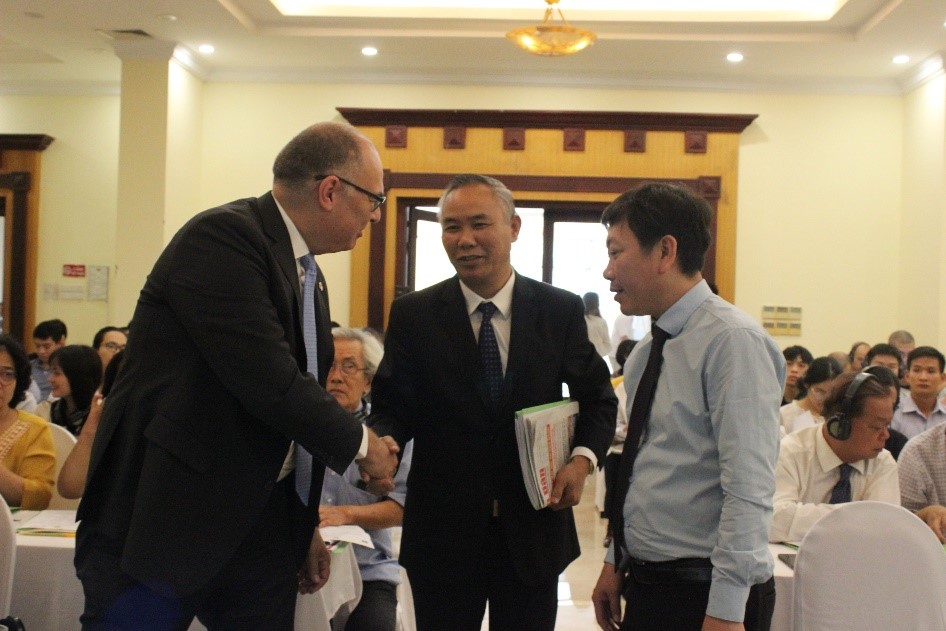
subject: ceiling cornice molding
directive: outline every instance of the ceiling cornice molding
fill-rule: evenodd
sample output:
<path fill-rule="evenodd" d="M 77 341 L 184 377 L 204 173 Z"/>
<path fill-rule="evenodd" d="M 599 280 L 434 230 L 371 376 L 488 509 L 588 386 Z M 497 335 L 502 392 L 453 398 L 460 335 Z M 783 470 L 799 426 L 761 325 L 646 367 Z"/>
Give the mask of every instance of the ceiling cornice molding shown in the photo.
<path fill-rule="evenodd" d="M 926 83 L 946 73 L 946 54 L 939 52 L 929 57 L 915 66 L 909 74 L 904 77 L 900 84 L 903 94 L 914 90 Z"/>
<path fill-rule="evenodd" d="M 757 118 L 758 114 L 708 114 L 686 113 L 573 111 L 505 110 L 436 110 L 414 109 L 373 109 L 337 107 L 337 111 L 352 124 L 358 126 L 371 126 L 404 125 L 410 127 L 433 127 L 456 126 L 487 128 L 523 127 L 533 129 L 556 129 L 577 127 L 585 129 L 608 130 L 640 129 L 650 131 L 699 131 L 740 133 Z"/>

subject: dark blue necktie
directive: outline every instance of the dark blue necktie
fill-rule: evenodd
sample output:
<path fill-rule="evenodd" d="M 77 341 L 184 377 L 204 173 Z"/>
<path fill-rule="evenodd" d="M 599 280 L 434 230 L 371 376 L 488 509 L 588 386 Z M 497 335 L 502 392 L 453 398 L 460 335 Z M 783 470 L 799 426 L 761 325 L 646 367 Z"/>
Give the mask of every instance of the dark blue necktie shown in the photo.
<path fill-rule="evenodd" d="M 852 497 L 850 478 L 853 468 L 850 464 L 844 463 L 839 466 L 840 478 L 833 488 L 829 502 L 831 504 L 838 504 L 850 502 Z"/>
<path fill-rule="evenodd" d="M 307 371 L 318 379 L 317 350 L 317 333 L 315 309 L 315 292 L 317 277 L 317 268 L 313 255 L 309 254 L 298 259 L 305 271 L 303 286 L 303 311 L 302 328 L 307 360 Z M 308 505 L 312 479 L 312 455 L 297 442 L 295 448 L 295 485 L 297 493 L 304 504 Z"/>
<path fill-rule="evenodd" d="M 486 378 L 490 399 L 496 402 L 500 397 L 503 378 L 503 368 L 499 349 L 491 319 L 498 309 L 492 302 L 482 302 L 476 309 L 482 313 L 482 319 L 479 334 L 479 351 Z"/>

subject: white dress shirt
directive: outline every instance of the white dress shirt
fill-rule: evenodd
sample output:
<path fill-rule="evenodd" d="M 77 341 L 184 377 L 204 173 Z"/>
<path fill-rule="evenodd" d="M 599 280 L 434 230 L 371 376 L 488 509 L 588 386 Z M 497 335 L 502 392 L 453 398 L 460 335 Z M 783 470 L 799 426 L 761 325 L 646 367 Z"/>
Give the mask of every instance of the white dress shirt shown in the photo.
<path fill-rule="evenodd" d="M 818 520 L 837 506 L 828 503 L 834 486 L 839 480 L 842 461 L 834 452 L 823 435 L 823 423 L 793 432 L 782 439 L 776 470 L 776 490 L 774 498 L 774 512 L 770 538 L 772 542 L 799 542 Z M 887 450 L 883 450 L 876 458 L 849 463 L 853 468 L 850 478 L 852 501 L 873 500 L 900 505 L 900 494 L 896 461 Z"/>

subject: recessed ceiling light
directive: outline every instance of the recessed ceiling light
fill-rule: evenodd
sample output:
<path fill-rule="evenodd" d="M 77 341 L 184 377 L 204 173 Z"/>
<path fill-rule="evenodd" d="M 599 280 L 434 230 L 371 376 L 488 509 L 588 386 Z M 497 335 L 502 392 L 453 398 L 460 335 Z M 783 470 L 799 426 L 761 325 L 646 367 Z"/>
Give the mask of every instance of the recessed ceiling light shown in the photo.
<path fill-rule="evenodd" d="M 202 54 L 207 55 L 213 54 L 215 51 L 215 47 L 210 44 L 203 44 L 198 47 L 198 51 Z"/>
<path fill-rule="evenodd" d="M 156 17 L 165 21 L 172 22 L 177 21 L 177 16 L 173 14 L 161 14 Z"/>
<path fill-rule="evenodd" d="M 736 52 L 732 52 L 727 55 L 726 59 L 730 62 L 737 63 L 743 61 L 744 57 L 742 53 Z"/>
<path fill-rule="evenodd" d="M 900 65 L 905 64 L 910 61 L 910 57 L 907 55 L 898 55 L 893 58 L 892 63 Z"/>
<path fill-rule="evenodd" d="M 370 46 L 366 46 L 361 49 L 361 53 L 365 56 L 374 56 L 378 54 L 378 49 L 374 47 Z"/>
<path fill-rule="evenodd" d="M 38 12 L 32 11 L 26 11 L 28 12 L 24 12 L 24 15 L 31 18 L 38 19 L 44 19 L 45 17 L 44 15 Z"/>

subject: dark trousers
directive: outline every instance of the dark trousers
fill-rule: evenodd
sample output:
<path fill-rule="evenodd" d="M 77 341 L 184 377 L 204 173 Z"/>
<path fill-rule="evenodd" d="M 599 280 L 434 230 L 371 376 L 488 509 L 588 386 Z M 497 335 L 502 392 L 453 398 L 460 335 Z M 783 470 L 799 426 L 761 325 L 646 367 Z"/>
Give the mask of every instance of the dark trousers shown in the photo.
<path fill-rule="evenodd" d="M 489 605 L 489 628 L 494 631 L 550 631 L 554 629 L 557 610 L 557 577 L 540 585 L 527 584 L 518 576 L 498 520 L 493 520 L 488 530 L 487 553 L 475 569 L 475 577 L 465 584 L 449 583 L 431 578 L 421 568 L 407 569 L 412 589 L 418 631 L 477 631 L 481 629 L 487 601 Z"/>
<path fill-rule="evenodd" d="M 708 601 L 710 583 L 642 584 L 629 575 L 625 582 L 624 596 L 626 600 L 625 612 L 620 631 L 699 631 L 702 627 Z M 774 577 L 765 582 L 752 587 L 747 601 L 744 623 L 746 631 L 769 631 L 775 603 L 775 590 Z"/>
<path fill-rule="evenodd" d="M 384 581 L 363 581 L 362 597 L 345 624 L 344 631 L 396 631 L 396 615 L 397 601 L 395 584 Z"/>
<path fill-rule="evenodd" d="M 85 594 L 85 609 L 81 618 L 83 631 L 186 631 L 195 616 L 210 630 L 265 629 L 275 631 L 292 631 L 298 582 L 296 573 L 299 567 L 298 515 L 304 510 L 295 493 L 292 475 L 278 484 L 261 518 L 220 573 L 196 593 L 186 597 L 176 597 L 156 592 L 123 572 L 120 566 L 121 542 L 111 542 L 94 536 L 77 552 L 76 566 Z"/>

